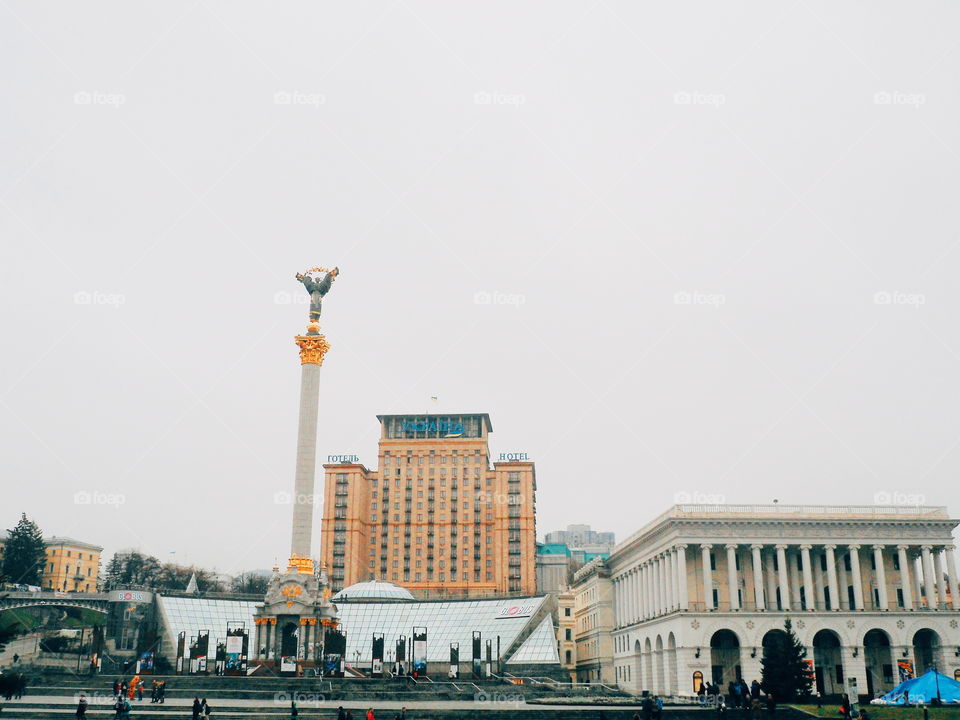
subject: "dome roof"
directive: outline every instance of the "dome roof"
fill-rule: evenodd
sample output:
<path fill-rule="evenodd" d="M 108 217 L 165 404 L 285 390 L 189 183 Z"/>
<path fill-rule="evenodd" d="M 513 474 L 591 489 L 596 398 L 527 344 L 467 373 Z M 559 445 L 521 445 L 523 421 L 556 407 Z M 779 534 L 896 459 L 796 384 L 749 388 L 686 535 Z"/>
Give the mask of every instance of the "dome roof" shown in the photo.
<path fill-rule="evenodd" d="M 394 602 L 415 601 L 414 596 L 406 589 L 388 582 L 376 580 L 372 580 L 364 582 L 356 583 L 341 590 L 332 597 L 332 601 L 381 602 Z"/>

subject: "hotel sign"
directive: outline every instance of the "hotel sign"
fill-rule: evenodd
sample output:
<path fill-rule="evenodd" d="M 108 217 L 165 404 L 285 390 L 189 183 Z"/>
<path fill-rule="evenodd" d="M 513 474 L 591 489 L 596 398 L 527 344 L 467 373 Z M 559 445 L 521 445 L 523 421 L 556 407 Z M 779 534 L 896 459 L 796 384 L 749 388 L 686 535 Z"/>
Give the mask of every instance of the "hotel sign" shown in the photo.
<path fill-rule="evenodd" d="M 506 605 L 501 607 L 497 612 L 495 619 L 501 619 L 525 617 L 530 617 L 536 609 L 536 604 L 520 604 L 516 605 Z"/>
<path fill-rule="evenodd" d="M 331 464 L 344 464 L 359 463 L 359 456 L 354 454 L 344 454 L 340 455 L 327 455 L 327 462 Z"/>
<path fill-rule="evenodd" d="M 506 453 L 499 453 L 499 461 L 530 461 L 529 454 L 525 452 L 508 452 Z"/>
<path fill-rule="evenodd" d="M 443 433 L 450 435 L 461 435 L 465 432 L 462 422 L 454 421 L 447 419 L 438 420 L 420 420 L 416 421 L 406 420 L 402 423 L 404 432 L 425 432 Z"/>

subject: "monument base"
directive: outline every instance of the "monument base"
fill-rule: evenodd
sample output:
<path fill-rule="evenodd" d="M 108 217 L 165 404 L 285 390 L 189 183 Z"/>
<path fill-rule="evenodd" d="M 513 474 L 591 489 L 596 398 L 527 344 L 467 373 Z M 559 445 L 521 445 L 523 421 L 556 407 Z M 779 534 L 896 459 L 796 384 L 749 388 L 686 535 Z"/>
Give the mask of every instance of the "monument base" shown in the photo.
<path fill-rule="evenodd" d="M 325 570 L 315 571 L 312 560 L 294 555 L 289 559 L 286 571 L 282 573 L 276 567 L 269 582 L 264 602 L 255 609 L 254 620 L 256 630 L 254 664 L 268 665 L 277 669 L 283 675 L 293 676 L 301 674 L 306 667 L 315 667 L 322 664 L 325 628 L 337 626 L 337 607 L 329 602 L 329 592 Z"/>

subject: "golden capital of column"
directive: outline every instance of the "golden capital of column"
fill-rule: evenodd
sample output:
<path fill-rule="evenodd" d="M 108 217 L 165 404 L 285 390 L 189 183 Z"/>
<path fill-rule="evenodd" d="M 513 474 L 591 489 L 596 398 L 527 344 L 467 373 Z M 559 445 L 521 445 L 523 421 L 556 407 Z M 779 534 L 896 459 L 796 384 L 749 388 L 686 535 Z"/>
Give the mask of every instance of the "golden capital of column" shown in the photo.
<path fill-rule="evenodd" d="M 288 559 L 288 571 L 295 571 L 300 574 L 311 575 L 313 574 L 313 563 L 312 559 L 294 554 Z"/>
<path fill-rule="evenodd" d="M 300 357 L 302 365 L 309 364 L 322 365 L 325 353 L 329 350 L 330 346 L 322 334 L 315 335 L 295 336 L 295 341 L 300 349 Z"/>

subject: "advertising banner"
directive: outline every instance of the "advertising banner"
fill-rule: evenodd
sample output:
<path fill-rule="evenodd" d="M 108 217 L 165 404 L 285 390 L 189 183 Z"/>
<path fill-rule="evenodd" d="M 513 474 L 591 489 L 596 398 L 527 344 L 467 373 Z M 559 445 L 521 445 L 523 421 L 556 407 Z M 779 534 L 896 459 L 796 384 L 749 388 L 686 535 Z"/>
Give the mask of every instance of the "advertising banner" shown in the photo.
<path fill-rule="evenodd" d="M 427 666 L 427 627 L 414 627 L 412 637 L 412 673 L 415 678 L 426 674 Z"/>
<path fill-rule="evenodd" d="M 384 637 L 382 633 L 374 633 L 372 639 L 372 652 L 371 675 L 383 677 Z"/>

